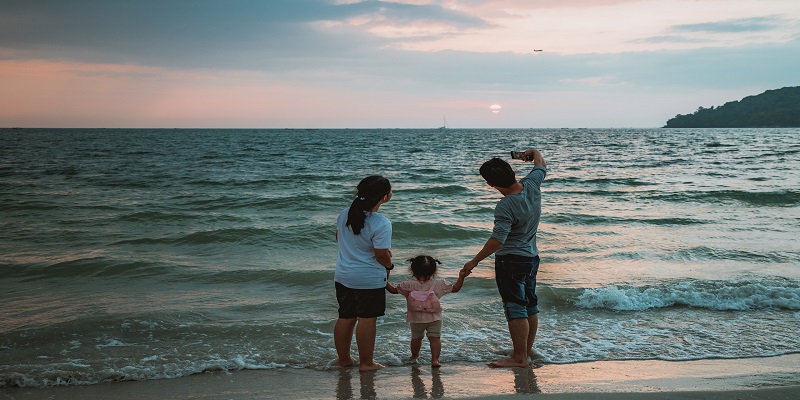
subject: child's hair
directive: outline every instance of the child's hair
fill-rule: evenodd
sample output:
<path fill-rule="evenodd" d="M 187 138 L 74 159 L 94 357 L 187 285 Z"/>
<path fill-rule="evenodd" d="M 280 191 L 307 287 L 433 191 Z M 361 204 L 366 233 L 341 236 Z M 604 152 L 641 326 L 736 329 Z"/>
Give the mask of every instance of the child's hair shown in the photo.
<path fill-rule="evenodd" d="M 437 264 L 442 264 L 439 260 L 427 255 L 419 255 L 409 259 L 407 261 L 411 262 L 410 269 L 413 276 L 418 279 L 427 280 L 431 278 L 437 271 Z"/>

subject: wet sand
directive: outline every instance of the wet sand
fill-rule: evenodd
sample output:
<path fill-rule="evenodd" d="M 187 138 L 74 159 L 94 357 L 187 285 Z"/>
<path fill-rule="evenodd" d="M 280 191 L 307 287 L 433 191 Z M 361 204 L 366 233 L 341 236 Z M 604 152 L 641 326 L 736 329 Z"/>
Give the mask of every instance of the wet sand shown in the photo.
<path fill-rule="evenodd" d="M 529 369 L 491 369 L 482 365 L 457 363 L 446 364 L 438 370 L 426 365 L 396 366 L 368 373 L 360 373 L 354 368 L 323 370 L 301 369 L 281 369 L 204 373 L 181 378 L 132 382 L 117 382 L 88 386 L 42 388 L 0 388 L 0 398 L 25 400 L 44 399 L 62 400 L 93 399 L 302 399 L 353 399 L 366 398 L 389 399 L 422 398 L 466 399 L 524 398 L 534 393 L 536 398 L 563 399 L 787 399 L 800 399 L 800 354 L 775 357 L 743 359 L 671 362 L 661 361 L 614 361 L 542 366 Z"/>

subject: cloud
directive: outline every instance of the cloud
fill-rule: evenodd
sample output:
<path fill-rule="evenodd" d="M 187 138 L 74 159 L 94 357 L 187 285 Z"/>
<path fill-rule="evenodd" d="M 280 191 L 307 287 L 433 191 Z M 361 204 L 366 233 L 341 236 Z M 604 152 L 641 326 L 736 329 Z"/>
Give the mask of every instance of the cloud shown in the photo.
<path fill-rule="evenodd" d="M 758 17 L 731 19 L 720 21 L 673 25 L 665 29 L 666 34 L 647 37 L 630 41 L 632 43 L 655 44 L 671 44 L 676 45 L 687 44 L 694 47 L 711 45 L 731 47 L 736 46 L 789 41 L 798 34 L 797 25 L 790 19 L 779 16 Z"/>
<path fill-rule="evenodd" d="M 653 36 L 645 38 L 632 41 L 634 43 L 707 43 L 708 39 L 699 38 L 676 35 L 660 35 L 658 36 Z"/>
<path fill-rule="evenodd" d="M 415 5 L 374 1 L 338 4 L 322 0 L 262 1 L 222 1 L 206 0 L 141 2 L 136 1 L 78 0 L 42 0 L 38 1 L 10 1 L 0 11 L 0 48 L 7 57 L 36 59 L 43 58 L 101 62 L 134 62 L 165 66 L 221 67 L 254 62 L 259 66 L 280 58 L 344 57 L 383 47 L 391 42 L 391 38 L 364 34 L 364 29 L 436 22 L 458 29 L 486 24 L 480 19 L 435 5 Z"/>
<path fill-rule="evenodd" d="M 675 25 L 670 29 L 674 32 L 724 33 L 758 32 L 772 30 L 778 28 L 785 22 L 782 18 L 774 16 L 768 17 L 760 17 L 736 19 L 724 21 L 689 24 Z"/>
<path fill-rule="evenodd" d="M 98 124 L 116 125 L 187 126 L 306 126 L 347 125 L 348 121 L 379 117 L 409 127 L 407 113 L 433 113 L 418 125 L 437 124 L 444 110 L 463 126 L 485 126 L 499 121 L 469 120 L 469 109 L 485 110 L 492 103 L 502 104 L 505 125 L 529 126 L 523 111 L 540 110 L 569 123 L 572 114 L 581 114 L 583 126 L 604 115 L 633 118 L 625 107 L 637 108 L 639 121 L 651 118 L 658 105 L 638 105 L 651 97 L 654 103 L 678 93 L 724 93 L 726 102 L 731 92 L 749 94 L 785 86 L 796 86 L 800 60 L 796 2 L 677 0 L 651 2 L 636 0 L 439 0 L 356 1 L 348 0 L 274 0 L 264 1 L 168 0 L 153 2 L 98 0 L 6 0 L 0 8 L 0 79 L 8 100 L 0 105 L 0 117 L 11 122 L 14 115 L 25 115 L 27 127 L 41 117 L 88 121 L 97 113 Z M 387 126 L 364 120 L 372 126 Z M 664 123 L 660 118 L 650 126 Z"/>

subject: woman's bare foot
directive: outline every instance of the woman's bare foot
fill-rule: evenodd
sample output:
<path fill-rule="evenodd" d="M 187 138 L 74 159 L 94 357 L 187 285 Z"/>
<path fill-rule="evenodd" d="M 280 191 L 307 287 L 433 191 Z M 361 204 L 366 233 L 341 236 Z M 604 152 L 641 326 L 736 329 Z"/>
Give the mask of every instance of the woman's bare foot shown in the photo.
<path fill-rule="evenodd" d="M 511 358 L 507 358 L 486 364 L 490 367 L 495 368 L 513 368 L 517 367 L 524 368 L 528 368 L 529 364 L 527 360 L 521 361 Z"/>
<path fill-rule="evenodd" d="M 431 367 L 433 368 L 437 368 L 441 367 L 441 364 L 438 359 L 432 359 L 431 363 Z"/>
<path fill-rule="evenodd" d="M 353 366 L 355 362 L 352 358 L 347 359 L 343 360 L 338 358 L 335 361 L 335 365 L 338 367 L 348 367 Z"/>
<path fill-rule="evenodd" d="M 384 365 L 377 363 L 373 362 L 369 364 L 363 364 L 359 365 L 359 371 L 362 372 L 372 371 L 381 369 L 386 367 Z"/>

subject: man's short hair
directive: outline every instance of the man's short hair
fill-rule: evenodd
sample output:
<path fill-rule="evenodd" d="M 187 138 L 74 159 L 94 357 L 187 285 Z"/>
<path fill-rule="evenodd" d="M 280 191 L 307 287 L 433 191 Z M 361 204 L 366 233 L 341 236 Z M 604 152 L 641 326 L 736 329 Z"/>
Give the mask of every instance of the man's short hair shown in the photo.
<path fill-rule="evenodd" d="M 480 167 L 480 173 L 489 185 L 496 187 L 509 187 L 516 183 L 516 178 L 515 173 L 510 165 L 505 161 L 499 158 L 494 158 L 487 161 Z"/>

